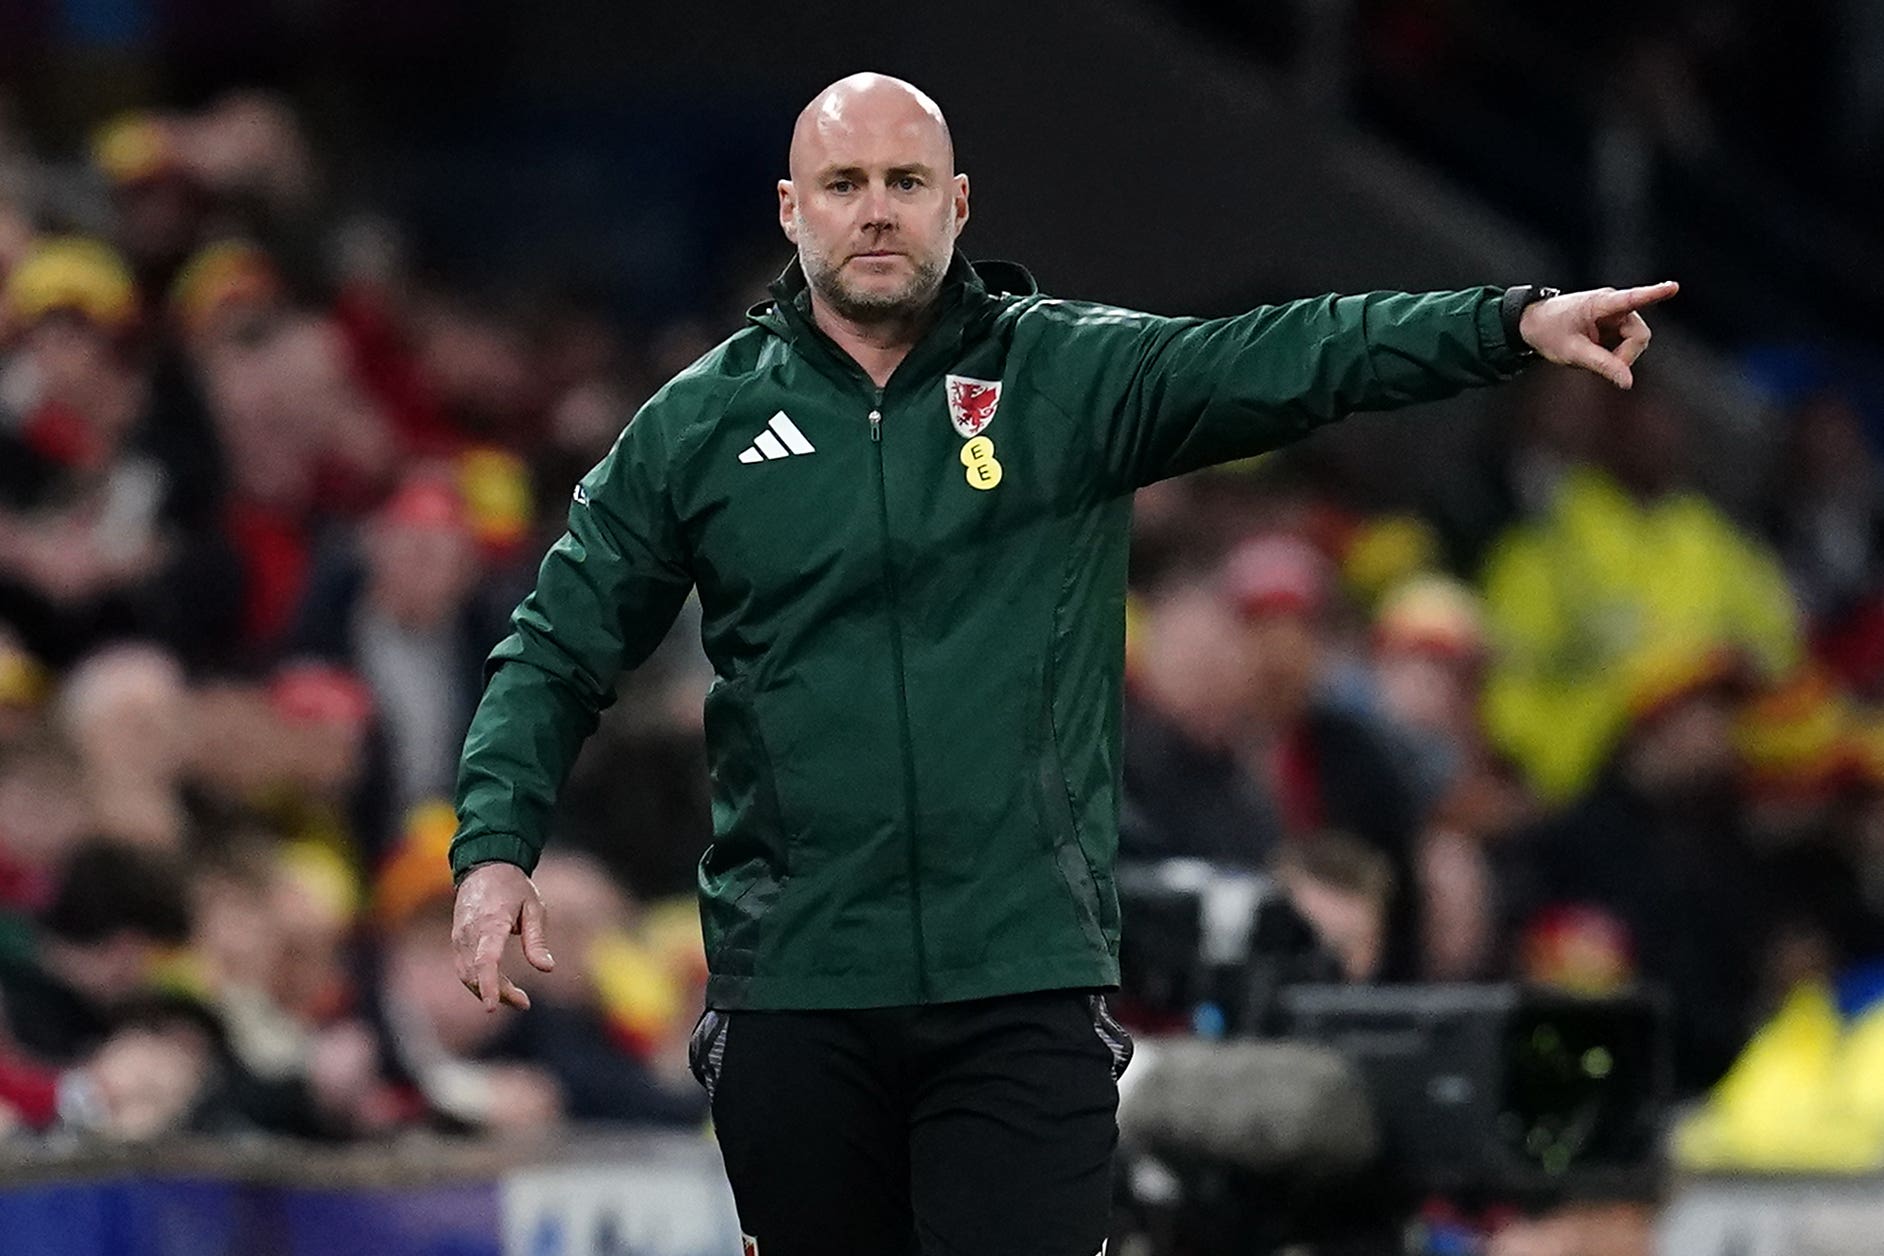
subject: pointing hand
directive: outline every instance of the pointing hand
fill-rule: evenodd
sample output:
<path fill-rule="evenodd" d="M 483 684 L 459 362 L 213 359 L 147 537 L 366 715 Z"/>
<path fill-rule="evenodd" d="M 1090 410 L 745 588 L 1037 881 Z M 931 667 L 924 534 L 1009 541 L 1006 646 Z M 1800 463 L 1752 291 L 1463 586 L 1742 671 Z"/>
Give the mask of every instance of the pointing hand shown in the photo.
<path fill-rule="evenodd" d="M 1520 323 L 1521 336 L 1532 349 L 1551 362 L 1575 366 L 1598 373 L 1620 388 L 1629 389 L 1633 385 L 1632 365 L 1648 347 L 1652 334 L 1640 311 L 1676 295 L 1680 286 L 1672 280 L 1653 285 L 1620 290 L 1605 288 L 1563 294 L 1533 303 L 1524 310 Z"/>

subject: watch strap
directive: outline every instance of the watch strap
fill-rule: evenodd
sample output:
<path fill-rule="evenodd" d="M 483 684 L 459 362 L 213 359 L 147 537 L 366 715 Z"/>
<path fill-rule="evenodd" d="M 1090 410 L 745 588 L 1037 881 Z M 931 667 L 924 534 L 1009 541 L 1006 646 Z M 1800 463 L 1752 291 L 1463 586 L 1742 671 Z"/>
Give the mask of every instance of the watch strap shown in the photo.
<path fill-rule="evenodd" d="M 1508 346 L 1514 353 L 1526 358 L 1534 356 L 1535 351 L 1524 341 L 1521 331 L 1521 321 L 1524 310 L 1532 303 L 1561 295 L 1561 289 L 1541 285 L 1525 284 L 1507 288 L 1500 302 L 1499 311 Z"/>

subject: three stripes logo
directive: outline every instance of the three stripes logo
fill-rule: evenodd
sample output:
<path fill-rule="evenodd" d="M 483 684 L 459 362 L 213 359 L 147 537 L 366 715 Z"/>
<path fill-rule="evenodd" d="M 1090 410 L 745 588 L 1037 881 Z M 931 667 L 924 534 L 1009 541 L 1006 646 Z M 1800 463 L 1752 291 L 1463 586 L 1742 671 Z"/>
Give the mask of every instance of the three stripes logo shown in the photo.
<path fill-rule="evenodd" d="M 766 429 L 761 431 L 752 444 L 738 455 L 738 461 L 744 464 L 783 459 L 796 455 L 808 455 L 815 452 L 815 448 L 782 409 L 770 419 Z"/>

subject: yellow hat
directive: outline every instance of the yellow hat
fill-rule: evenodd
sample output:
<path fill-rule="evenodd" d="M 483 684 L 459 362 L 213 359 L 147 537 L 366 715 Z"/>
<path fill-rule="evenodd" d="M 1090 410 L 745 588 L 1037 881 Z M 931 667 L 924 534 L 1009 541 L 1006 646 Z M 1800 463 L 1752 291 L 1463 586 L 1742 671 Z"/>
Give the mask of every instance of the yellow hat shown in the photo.
<path fill-rule="evenodd" d="M 171 287 L 169 298 L 171 311 L 191 334 L 199 333 L 219 311 L 229 304 L 271 301 L 281 293 L 282 287 L 275 264 L 263 250 L 249 242 L 232 240 L 211 244 L 197 253 L 179 273 Z"/>
<path fill-rule="evenodd" d="M 462 452 L 457 461 L 457 485 L 475 541 L 488 554 L 502 554 L 521 544 L 527 536 L 534 508 L 527 464 L 515 455 L 495 447 L 475 447 Z"/>
<path fill-rule="evenodd" d="M 0 300 L 6 323 L 15 328 L 30 326 L 57 312 L 75 312 L 109 331 L 127 328 L 137 317 L 138 304 L 133 275 L 118 254 L 104 243 L 80 237 L 56 237 L 38 243 L 8 276 Z"/>
<path fill-rule="evenodd" d="M 398 930 L 419 911 L 439 900 L 450 901 L 454 891 L 448 851 L 458 823 L 451 803 L 436 800 L 415 806 L 407 815 L 403 836 L 380 869 L 374 888 L 374 913 L 383 929 L 389 932 Z"/>
<path fill-rule="evenodd" d="M 51 692 L 51 680 L 44 667 L 30 655 L 0 636 L 0 707 L 36 709 Z"/>
<path fill-rule="evenodd" d="M 1656 719 L 1690 697 L 1706 693 L 1722 693 L 1736 697 L 1744 694 L 1749 680 L 1745 658 L 1730 646 L 1715 644 L 1671 643 L 1646 648 L 1624 665 L 1626 708 L 1631 722 L 1640 726 Z"/>
<path fill-rule="evenodd" d="M 144 111 L 133 111 L 116 116 L 95 133 L 92 148 L 93 164 L 114 184 L 124 186 L 184 173 L 187 169 L 175 124 L 159 115 Z"/>
<path fill-rule="evenodd" d="M 1852 710 L 1830 675 L 1820 668 L 1808 665 L 1773 686 L 1748 705 L 1737 720 L 1735 737 L 1748 783 L 1768 793 L 1794 793 L 1839 784 L 1847 775 L 1864 767 L 1865 745 Z"/>
<path fill-rule="evenodd" d="M 1451 577 L 1427 572 L 1399 582 L 1381 598 L 1374 622 L 1374 639 L 1378 648 L 1430 655 L 1467 662 L 1483 658 L 1487 647 L 1487 634 L 1481 600 L 1470 587 Z"/>
<path fill-rule="evenodd" d="M 1367 520 L 1353 531 L 1342 554 L 1341 569 L 1350 593 L 1363 604 L 1371 603 L 1389 589 L 1416 574 L 1433 570 L 1439 561 L 1440 541 L 1433 528 L 1417 516 L 1398 514 Z"/>
<path fill-rule="evenodd" d="M 360 888 L 352 867 L 335 846 L 317 840 L 299 839 L 285 842 L 278 847 L 276 855 L 281 873 L 311 897 L 335 919 L 352 920 L 360 906 Z"/>

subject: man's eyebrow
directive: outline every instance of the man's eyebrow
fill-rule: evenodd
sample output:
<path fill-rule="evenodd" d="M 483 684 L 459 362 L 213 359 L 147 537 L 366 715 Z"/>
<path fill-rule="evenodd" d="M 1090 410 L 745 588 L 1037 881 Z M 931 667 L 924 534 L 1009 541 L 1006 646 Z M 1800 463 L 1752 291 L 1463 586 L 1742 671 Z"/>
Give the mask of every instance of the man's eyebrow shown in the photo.
<path fill-rule="evenodd" d="M 839 177 L 861 182 L 868 182 L 869 173 L 863 166 L 853 165 L 827 167 L 818 174 L 819 181 L 824 183 Z M 899 178 L 912 175 L 928 179 L 933 177 L 933 169 L 924 163 L 909 163 L 891 167 L 885 172 L 886 182 L 894 182 Z"/>

